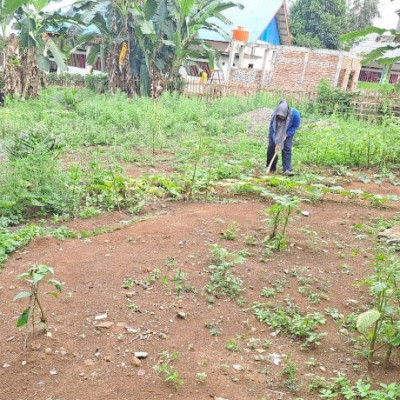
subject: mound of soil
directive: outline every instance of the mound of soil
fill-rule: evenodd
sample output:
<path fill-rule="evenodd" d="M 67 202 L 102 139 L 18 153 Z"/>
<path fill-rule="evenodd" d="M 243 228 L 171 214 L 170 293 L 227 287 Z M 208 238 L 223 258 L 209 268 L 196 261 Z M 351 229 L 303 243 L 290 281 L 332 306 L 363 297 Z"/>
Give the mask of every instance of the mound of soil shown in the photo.
<path fill-rule="evenodd" d="M 252 133 L 258 130 L 265 128 L 266 135 L 267 135 L 269 127 L 271 116 L 274 110 L 267 108 L 260 108 L 240 115 L 237 119 L 242 120 L 249 121 L 249 133 Z"/>

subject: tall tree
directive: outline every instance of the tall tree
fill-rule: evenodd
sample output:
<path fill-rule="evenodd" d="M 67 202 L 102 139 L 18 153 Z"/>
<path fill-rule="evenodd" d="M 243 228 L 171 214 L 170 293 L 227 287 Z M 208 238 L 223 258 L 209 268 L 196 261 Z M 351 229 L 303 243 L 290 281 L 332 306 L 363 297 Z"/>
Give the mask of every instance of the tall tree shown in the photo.
<path fill-rule="evenodd" d="M 348 31 L 361 30 L 371 25 L 375 18 L 380 17 L 379 6 L 379 2 L 375 0 L 347 0 L 348 14 Z"/>
<path fill-rule="evenodd" d="M 318 48 L 339 49 L 341 45 L 339 37 L 347 31 L 348 24 L 347 21 L 347 15 L 346 0 L 323 0 L 298 0 L 291 6 L 289 15 L 291 32 L 293 37 L 293 45 L 300 46 Z"/>

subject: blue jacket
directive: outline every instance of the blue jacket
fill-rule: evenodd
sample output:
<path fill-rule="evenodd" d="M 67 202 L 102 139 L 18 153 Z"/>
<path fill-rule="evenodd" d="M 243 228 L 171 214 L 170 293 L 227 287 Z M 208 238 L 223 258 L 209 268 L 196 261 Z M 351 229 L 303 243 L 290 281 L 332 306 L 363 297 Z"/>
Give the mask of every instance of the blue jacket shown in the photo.
<path fill-rule="evenodd" d="M 299 128 L 301 123 L 301 119 L 300 114 L 298 110 L 292 107 L 292 114 L 291 119 L 288 126 L 287 131 L 286 133 L 288 137 L 293 137 L 295 133 L 298 129 Z M 273 117 L 270 122 L 269 132 L 269 136 L 272 141 L 273 139 L 273 135 L 274 131 L 273 124 Z"/>

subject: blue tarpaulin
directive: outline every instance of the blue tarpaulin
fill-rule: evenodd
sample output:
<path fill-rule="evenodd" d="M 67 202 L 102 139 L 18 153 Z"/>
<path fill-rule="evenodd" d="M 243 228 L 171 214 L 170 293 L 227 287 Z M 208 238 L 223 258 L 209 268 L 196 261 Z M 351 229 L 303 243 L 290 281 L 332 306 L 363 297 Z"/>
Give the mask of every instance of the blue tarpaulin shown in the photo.
<path fill-rule="evenodd" d="M 276 17 L 274 17 L 272 21 L 261 35 L 260 40 L 276 45 L 280 45 L 281 43 L 279 32 L 278 23 Z"/>

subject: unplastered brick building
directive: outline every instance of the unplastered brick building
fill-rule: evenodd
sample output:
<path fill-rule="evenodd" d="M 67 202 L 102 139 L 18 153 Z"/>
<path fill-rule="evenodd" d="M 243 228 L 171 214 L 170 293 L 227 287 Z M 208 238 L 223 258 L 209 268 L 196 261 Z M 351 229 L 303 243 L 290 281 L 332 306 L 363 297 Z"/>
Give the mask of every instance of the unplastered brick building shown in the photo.
<path fill-rule="evenodd" d="M 361 66 L 359 57 L 351 53 L 343 51 L 310 49 L 291 46 L 274 46 L 259 44 L 243 44 L 238 42 L 231 45 L 233 51 L 228 62 L 228 78 L 230 82 L 256 85 L 261 88 L 298 92 L 303 91 L 314 91 L 321 79 L 328 79 L 333 87 L 337 87 L 351 91 L 356 89 Z"/>

